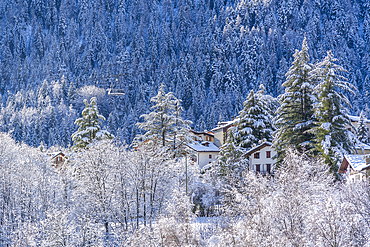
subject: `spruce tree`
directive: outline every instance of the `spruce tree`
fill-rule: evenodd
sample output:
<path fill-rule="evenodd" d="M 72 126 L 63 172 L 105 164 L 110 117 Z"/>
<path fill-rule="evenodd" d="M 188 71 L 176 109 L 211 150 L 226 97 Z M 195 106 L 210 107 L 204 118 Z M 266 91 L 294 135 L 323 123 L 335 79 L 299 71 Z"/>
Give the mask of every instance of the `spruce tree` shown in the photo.
<path fill-rule="evenodd" d="M 78 130 L 72 134 L 72 140 L 74 144 L 71 149 L 77 150 L 82 148 L 86 148 L 93 140 L 112 139 L 114 136 L 107 131 L 101 129 L 100 123 L 101 119 L 105 121 L 105 117 L 99 114 L 95 97 L 91 98 L 89 105 L 86 99 L 84 100 L 85 108 L 82 112 L 82 117 L 77 119 L 74 123 L 79 126 Z"/>
<path fill-rule="evenodd" d="M 357 136 L 358 140 L 362 142 L 363 143 L 368 143 L 368 134 L 366 125 L 365 120 L 366 120 L 365 115 L 363 111 L 361 111 L 359 120 L 359 124 L 357 130 Z"/>
<path fill-rule="evenodd" d="M 339 75 L 346 71 L 344 68 L 336 64 L 337 59 L 333 55 L 331 51 L 328 51 L 326 56 L 322 62 L 318 63 L 316 69 L 312 71 L 312 77 L 315 77 L 318 81 L 318 85 L 316 86 L 314 91 L 317 96 L 318 101 L 315 106 L 315 114 L 316 118 L 315 122 L 315 126 L 311 132 L 316 136 L 314 140 L 316 149 L 330 167 L 332 172 L 336 174 L 337 168 L 337 164 L 341 159 L 344 154 L 353 151 L 353 143 L 350 137 L 351 132 L 347 130 L 347 126 L 352 126 L 343 103 L 350 107 L 350 102 L 344 94 L 343 92 L 347 91 L 353 94 L 356 89 L 354 86 L 347 82 L 346 77 Z"/>
<path fill-rule="evenodd" d="M 277 111 L 274 125 L 278 129 L 275 134 L 274 145 L 278 154 L 278 161 L 280 161 L 284 158 L 287 147 L 291 146 L 301 152 L 305 149 L 310 149 L 312 145 L 313 134 L 308 131 L 313 128 L 313 108 L 312 106 L 315 99 L 313 92 L 315 81 L 310 78 L 310 73 L 313 68 L 313 65 L 309 63 L 308 47 L 306 40 L 304 38 L 301 51 L 296 50 L 293 63 L 286 75 L 286 80 L 282 86 L 285 87 L 285 93 L 278 97 L 280 105 Z"/>
<path fill-rule="evenodd" d="M 239 118 L 237 126 L 232 130 L 234 131 L 235 145 L 242 148 L 247 149 L 251 148 L 253 144 L 257 144 L 263 140 L 272 141 L 272 135 L 273 131 L 272 120 L 273 98 L 270 96 L 264 94 L 265 87 L 261 84 L 258 92 L 256 93 L 252 90 L 243 104 L 244 108 L 242 110 L 239 114 L 238 118 Z"/>
<path fill-rule="evenodd" d="M 234 135 L 236 127 L 231 127 L 229 131 L 228 137 L 226 142 L 220 149 L 218 160 L 217 168 L 218 176 L 222 178 L 227 184 L 235 184 L 235 181 L 242 179 L 242 173 L 247 170 L 248 166 L 248 159 L 243 156 L 245 149 L 242 148 L 236 145 L 235 141 L 235 137 Z"/>

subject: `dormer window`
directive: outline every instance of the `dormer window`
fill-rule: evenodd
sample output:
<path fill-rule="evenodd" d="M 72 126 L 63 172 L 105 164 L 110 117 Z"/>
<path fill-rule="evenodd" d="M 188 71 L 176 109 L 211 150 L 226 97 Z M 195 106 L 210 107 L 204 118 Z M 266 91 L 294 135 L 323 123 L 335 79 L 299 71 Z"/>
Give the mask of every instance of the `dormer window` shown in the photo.
<path fill-rule="evenodd" d="M 203 144 L 204 146 L 209 147 L 209 143 L 207 142 Z"/>

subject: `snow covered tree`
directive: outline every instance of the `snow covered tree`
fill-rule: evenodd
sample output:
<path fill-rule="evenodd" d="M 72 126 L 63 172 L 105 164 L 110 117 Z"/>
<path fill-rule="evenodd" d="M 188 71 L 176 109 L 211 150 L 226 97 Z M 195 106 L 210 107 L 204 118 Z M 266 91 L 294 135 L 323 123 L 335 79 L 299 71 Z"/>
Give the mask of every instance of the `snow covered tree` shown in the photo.
<path fill-rule="evenodd" d="M 366 120 L 365 115 L 363 111 L 361 111 L 359 121 L 359 125 L 357 129 L 357 137 L 360 141 L 364 143 L 368 143 L 368 133 L 365 121 Z"/>
<path fill-rule="evenodd" d="M 149 141 L 155 144 L 165 147 L 170 134 L 171 134 L 173 125 L 173 119 L 171 115 L 174 110 L 175 102 L 175 97 L 172 91 L 166 94 L 164 91 L 164 84 L 161 84 L 160 88 L 156 96 L 151 98 L 151 102 L 156 104 L 150 108 L 154 110 L 148 114 L 144 114 L 139 117 L 144 118 L 144 122 L 140 123 L 136 123 L 138 127 L 147 132 L 143 135 L 139 136 L 140 140 L 144 142 Z"/>
<path fill-rule="evenodd" d="M 274 98 L 268 95 L 264 94 L 265 87 L 261 84 L 257 93 L 254 93 L 252 89 L 248 95 L 247 100 L 243 103 L 244 107 L 237 118 L 239 118 L 236 128 L 235 128 L 230 131 L 234 131 L 234 141 L 236 146 L 246 149 L 250 148 L 254 145 L 263 140 L 272 141 L 273 128 L 272 123 L 272 114 L 274 107 Z"/>
<path fill-rule="evenodd" d="M 241 180 L 243 172 L 247 170 L 248 164 L 248 160 L 243 155 L 245 149 L 236 145 L 234 135 L 235 131 L 233 130 L 237 127 L 233 127 L 229 130 L 229 134 L 226 143 L 221 147 L 218 159 L 217 170 L 218 175 L 226 184 L 231 185 L 235 185 L 236 180 Z"/>
<path fill-rule="evenodd" d="M 96 98 L 92 97 L 89 105 L 86 99 L 84 100 L 85 108 L 82 112 L 82 117 L 77 119 L 74 123 L 79 126 L 78 130 L 72 134 L 72 140 L 75 144 L 71 147 L 75 150 L 82 148 L 84 148 L 92 142 L 93 140 L 112 139 L 114 136 L 107 131 L 101 129 L 100 122 L 102 120 L 106 121 L 104 115 L 100 115 L 97 107 Z"/>
<path fill-rule="evenodd" d="M 314 142 L 315 148 L 324 159 L 326 164 L 330 165 L 332 173 L 336 173 L 337 169 L 337 163 L 342 160 L 343 155 L 352 151 L 354 147 L 350 137 L 351 132 L 347 131 L 347 126 L 352 126 L 346 111 L 344 104 L 350 107 L 350 102 L 344 94 L 343 91 L 347 91 L 350 93 L 354 93 L 355 87 L 349 83 L 348 83 L 346 78 L 340 74 L 347 71 L 342 67 L 334 62 L 338 61 L 333 55 L 331 51 L 328 51 L 326 56 L 322 62 L 318 63 L 316 69 L 312 71 L 311 76 L 317 78 L 319 84 L 315 87 L 314 91 L 317 96 L 318 101 L 315 106 L 315 117 L 316 115 L 315 126 L 311 133 L 315 134 Z"/>
<path fill-rule="evenodd" d="M 173 92 L 165 93 L 164 90 L 164 84 L 161 85 L 157 95 L 150 100 L 156 104 L 150 108 L 154 110 L 148 114 L 141 115 L 142 119 L 143 117 L 145 122 L 137 123 L 138 127 L 147 132 L 144 134 L 136 137 L 136 142 L 146 143 L 157 147 L 161 146 L 166 150 L 171 150 L 176 152 L 186 143 L 190 141 L 190 125 L 192 122 L 187 120 L 183 120 L 181 116 L 182 111 L 181 102 L 173 94 Z"/>
<path fill-rule="evenodd" d="M 185 143 L 190 143 L 194 140 L 191 138 L 190 131 L 190 125 L 193 123 L 189 120 L 185 120 L 181 117 L 183 109 L 181 105 L 181 100 L 176 99 L 174 103 L 175 103 L 173 115 L 174 119 L 172 120 L 174 121 L 173 126 L 173 133 L 171 138 L 172 144 L 172 149 L 176 154 L 177 155 L 181 155 L 183 152 L 185 148 Z"/>
<path fill-rule="evenodd" d="M 168 216 L 160 218 L 158 223 L 162 237 L 161 241 L 164 245 L 171 246 L 177 245 L 178 246 L 184 245 L 187 246 L 192 246 L 199 245 L 199 240 L 197 234 L 191 226 L 191 222 L 195 219 L 195 214 L 191 210 L 193 206 L 188 196 L 178 188 L 174 188 L 170 201 L 167 204 L 166 212 Z"/>
<path fill-rule="evenodd" d="M 296 50 L 293 63 L 286 75 L 286 80 L 282 86 L 285 87 L 285 93 L 278 97 L 280 105 L 276 113 L 275 126 L 277 129 L 275 136 L 274 145 L 278 153 L 280 162 L 285 155 L 285 151 L 288 146 L 292 146 L 299 151 L 303 151 L 304 148 L 309 148 L 312 142 L 313 134 L 308 132 L 313 126 L 313 108 L 312 106 L 315 99 L 313 92 L 315 81 L 310 76 L 310 71 L 314 68 L 309 62 L 308 46 L 305 38 L 303 42 L 301 51 Z"/>

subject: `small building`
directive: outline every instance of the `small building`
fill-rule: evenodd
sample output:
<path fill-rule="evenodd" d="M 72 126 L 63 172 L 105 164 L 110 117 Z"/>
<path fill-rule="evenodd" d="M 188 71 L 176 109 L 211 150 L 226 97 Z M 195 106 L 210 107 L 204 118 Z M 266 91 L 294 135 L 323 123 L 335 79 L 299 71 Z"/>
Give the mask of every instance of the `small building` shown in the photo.
<path fill-rule="evenodd" d="M 63 164 L 66 160 L 67 158 L 64 153 L 60 151 L 60 152 L 49 153 L 46 155 L 51 156 L 50 160 L 52 164 L 54 167 L 58 167 Z"/>
<path fill-rule="evenodd" d="M 228 129 L 236 125 L 239 120 L 239 118 L 235 118 L 237 119 L 232 119 L 231 121 L 221 122 L 218 123 L 216 128 L 212 129 L 211 131 L 213 132 L 214 136 L 214 143 L 217 147 L 221 147 L 226 141 L 228 136 Z"/>
<path fill-rule="evenodd" d="M 370 159 L 369 155 L 368 155 L 349 154 L 344 156 L 343 160 L 340 167 L 338 171 L 338 173 L 343 174 L 347 181 L 351 182 L 366 181 L 370 174 Z"/>
<path fill-rule="evenodd" d="M 198 131 L 191 130 L 192 135 L 193 135 L 195 140 L 198 141 L 205 141 L 214 142 L 214 134 L 211 132 L 206 131 L 200 132 L 196 132 Z"/>
<path fill-rule="evenodd" d="M 209 141 L 199 141 L 201 142 L 196 142 L 187 144 L 189 148 L 193 150 L 195 154 L 195 155 L 189 157 L 190 161 L 191 164 L 195 165 L 195 164 L 199 166 L 199 169 L 201 169 L 208 164 L 212 163 L 213 161 L 217 161 L 217 156 L 219 152 L 219 149 L 213 142 Z"/>
<path fill-rule="evenodd" d="M 273 158 L 277 153 L 272 147 L 272 143 L 270 142 L 265 141 L 257 146 L 250 149 L 246 154 L 249 158 L 249 170 L 257 172 L 263 174 L 272 174 L 275 163 L 275 161 Z"/>

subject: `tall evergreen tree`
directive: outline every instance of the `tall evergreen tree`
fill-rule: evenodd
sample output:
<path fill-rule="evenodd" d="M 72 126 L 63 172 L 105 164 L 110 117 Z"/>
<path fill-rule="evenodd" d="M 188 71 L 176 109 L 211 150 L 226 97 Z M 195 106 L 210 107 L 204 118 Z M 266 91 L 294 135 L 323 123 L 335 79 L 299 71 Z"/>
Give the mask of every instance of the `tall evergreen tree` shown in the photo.
<path fill-rule="evenodd" d="M 353 143 L 350 137 L 351 132 L 347 130 L 347 125 L 352 126 L 343 104 L 344 104 L 350 107 L 350 102 L 344 94 L 343 92 L 346 91 L 353 93 L 356 88 L 348 82 L 346 78 L 340 74 L 347 71 L 342 67 L 334 62 L 338 61 L 333 55 L 331 51 L 328 51 L 326 56 L 323 61 L 317 64 L 317 68 L 311 72 L 312 76 L 318 79 L 318 83 L 314 91 L 317 96 L 318 101 L 315 106 L 315 114 L 316 118 L 315 122 L 315 126 L 311 132 L 314 133 L 315 137 L 314 141 L 316 150 L 324 157 L 326 163 L 330 166 L 333 173 L 337 172 L 337 164 L 345 153 L 350 153 L 353 149 Z"/>
<path fill-rule="evenodd" d="M 93 140 L 112 139 L 114 136 L 107 131 L 106 130 L 102 130 L 100 124 L 101 120 L 106 120 L 104 116 L 99 114 L 95 97 L 92 97 L 89 104 L 86 99 L 84 100 L 85 108 L 82 112 L 82 117 L 77 119 L 74 123 L 79 126 L 78 130 L 72 134 L 72 140 L 74 144 L 71 149 L 77 150 L 82 148 L 86 148 L 86 146 L 90 144 Z"/>
<path fill-rule="evenodd" d="M 246 171 L 248 166 L 248 160 L 243 155 L 244 153 L 244 149 L 236 145 L 235 140 L 234 131 L 230 130 L 226 143 L 221 147 L 218 160 L 217 169 L 218 175 L 228 184 L 235 184 L 236 181 L 241 179 L 243 171 Z"/>
<path fill-rule="evenodd" d="M 363 143 L 368 143 L 368 133 L 365 121 L 366 119 L 365 115 L 363 111 L 361 111 L 359 120 L 359 124 L 357 130 L 357 138 Z"/>
<path fill-rule="evenodd" d="M 254 144 L 258 144 L 258 142 L 264 140 L 268 141 L 272 141 L 273 128 L 272 123 L 272 104 L 273 98 L 264 94 L 265 87 L 261 84 L 258 92 L 256 93 L 252 90 L 243 104 L 244 106 L 243 110 L 239 113 L 237 126 L 233 129 L 235 141 L 235 145 L 242 148 L 247 149 L 251 148 Z"/>
<path fill-rule="evenodd" d="M 313 126 L 313 109 L 312 105 L 315 100 L 313 93 L 314 85 L 314 80 L 310 78 L 310 73 L 313 67 L 309 62 L 308 48 L 306 39 L 304 38 L 301 51 L 296 50 L 293 63 L 286 75 L 286 80 L 282 86 L 285 87 L 285 93 L 278 97 L 280 105 L 276 113 L 275 124 L 277 128 L 275 135 L 274 145 L 278 153 L 280 162 L 285 155 L 285 151 L 288 146 L 292 146 L 299 151 L 302 151 L 310 147 L 313 139 L 313 134 L 308 132 Z"/>
<path fill-rule="evenodd" d="M 173 92 L 165 93 L 164 90 L 164 84 L 162 83 L 157 95 L 151 98 L 151 101 L 156 104 L 150 108 L 154 110 L 148 114 L 141 115 L 140 117 L 144 118 L 144 121 L 136 124 L 139 128 L 145 131 L 145 134 L 137 136 L 135 142 L 147 143 L 156 147 L 162 146 L 165 150 L 171 150 L 176 153 L 185 143 L 190 141 L 190 125 L 192 122 L 187 120 L 183 120 L 181 116 L 182 111 L 181 102 L 173 94 Z"/>

